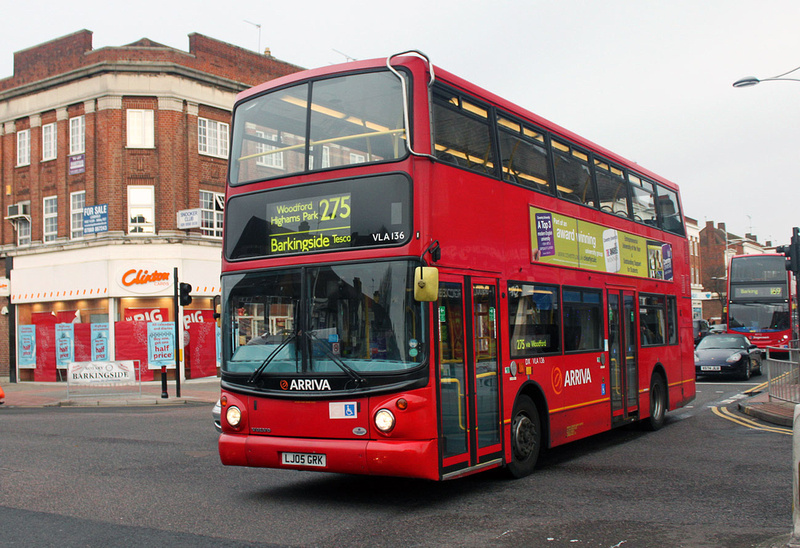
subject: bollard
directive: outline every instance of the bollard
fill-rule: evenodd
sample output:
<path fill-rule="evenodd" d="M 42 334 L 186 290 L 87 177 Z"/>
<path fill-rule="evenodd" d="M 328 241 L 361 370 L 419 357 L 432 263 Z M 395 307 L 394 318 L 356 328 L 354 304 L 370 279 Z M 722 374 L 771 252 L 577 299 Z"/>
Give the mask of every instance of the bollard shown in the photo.
<path fill-rule="evenodd" d="M 792 503 L 793 521 L 793 533 L 787 546 L 793 548 L 800 547 L 800 404 L 795 405 L 793 419 L 793 451 L 792 455 L 793 495 Z"/>

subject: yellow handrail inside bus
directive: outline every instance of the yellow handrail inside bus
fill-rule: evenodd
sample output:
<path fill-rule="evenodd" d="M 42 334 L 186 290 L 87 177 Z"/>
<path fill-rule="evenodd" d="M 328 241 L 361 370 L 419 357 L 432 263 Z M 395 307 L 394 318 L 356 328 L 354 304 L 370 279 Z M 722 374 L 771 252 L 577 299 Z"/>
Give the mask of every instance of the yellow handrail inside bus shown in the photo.
<path fill-rule="evenodd" d="M 314 141 L 310 142 L 308 146 L 313 146 L 326 144 L 343 141 L 386 135 L 393 135 L 405 133 L 405 128 L 391 130 L 370 132 Z M 237 161 L 243 161 L 258 157 L 271 155 L 277 153 L 305 148 L 306 143 L 302 143 L 296 145 L 264 151 L 240 157 Z"/>

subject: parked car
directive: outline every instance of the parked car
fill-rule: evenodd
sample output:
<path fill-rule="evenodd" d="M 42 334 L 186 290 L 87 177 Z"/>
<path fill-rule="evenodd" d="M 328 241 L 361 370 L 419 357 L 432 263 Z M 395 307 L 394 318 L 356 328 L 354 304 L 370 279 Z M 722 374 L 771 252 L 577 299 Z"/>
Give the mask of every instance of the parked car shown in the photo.
<path fill-rule="evenodd" d="M 700 341 L 695 349 L 695 364 L 696 376 L 707 375 L 721 375 L 734 374 L 745 380 L 749 379 L 753 372 L 761 374 L 762 354 L 760 349 L 749 341 L 744 335 L 732 333 L 724 334 L 709 334 Z"/>
<path fill-rule="evenodd" d="M 697 345 L 709 332 L 710 328 L 709 324 L 706 320 L 702 319 L 693 319 L 693 324 L 694 344 Z"/>
<path fill-rule="evenodd" d="M 215 428 L 218 432 L 222 433 L 221 424 L 221 404 L 219 399 L 212 409 L 212 416 Z"/>

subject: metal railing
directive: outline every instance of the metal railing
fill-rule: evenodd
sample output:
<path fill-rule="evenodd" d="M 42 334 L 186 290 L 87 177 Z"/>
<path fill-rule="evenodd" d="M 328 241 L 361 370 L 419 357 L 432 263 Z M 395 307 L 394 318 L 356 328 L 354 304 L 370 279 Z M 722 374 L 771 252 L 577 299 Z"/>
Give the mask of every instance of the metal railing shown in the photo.
<path fill-rule="evenodd" d="M 792 340 L 788 348 L 781 348 L 773 347 L 767 348 L 767 354 L 764 362 L 767 366 L 768 378 L 768 391 L 770 399 L 774 399 L 792 403 L 800 404 L 800 345 L 798 340 Z"/>

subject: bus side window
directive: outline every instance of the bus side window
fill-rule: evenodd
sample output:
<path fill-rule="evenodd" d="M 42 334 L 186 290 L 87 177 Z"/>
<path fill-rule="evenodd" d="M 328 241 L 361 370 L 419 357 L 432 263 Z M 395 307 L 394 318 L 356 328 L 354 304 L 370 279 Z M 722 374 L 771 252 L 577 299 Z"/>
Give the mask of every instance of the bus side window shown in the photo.
<path fill-rule="evenodd" d="M 614 214 L 623 217 L 629 217 L 628 198 L 628 186 L 621 169 L 615 167 L 602 160 L 595 159 L 594 164 L 595 173 L 599 197 L 600 209 L 605 212 Z"/>
<path fill-rule="evenodd" d="M 638 177 L 630 173 L 628 177 L 630 183 L 632 202 L 632 212 L 636 221 L 651 225 L 656 225 L 655 194 L 653 184 Z"/>
<path fill-rule="evenodd" d="M 544 133 L 530 128 L 510 119 L 499 116 L 498 121 L 500 151 L 502 160 L 501 166 L 503 179 L 507 181 L 525 186 L 534 190 L 551 194 L 551 186 L 548 171 L 548 159 Z"/>
<path fill-rule="evenodd" d="M 662 228 L 667 231 L 680 235 L 685 234 L 677 193 L 662 186 L 658 185 L 657 189 L 658 195 L 657 203 L 658 207 L 658 213 Z"/>
<path fill-rule="evenodd" d="M 433 127 L 435 156 L 443 161 L 481 173 L 495 176 L 495 163 L 489 123 L 489 110 L 474 102 L 465 100 L 457 94 L 442 88 L 436 88 L 433 94 Z"/>
<path fill-rule="evenodd" d="M 559 197 L 566 200 L 595 207 L 596 205 L 595 193 L 587 154 L 569 145 L 551 138 L 551 147 L 555 170 L 555 182 Z"/>

